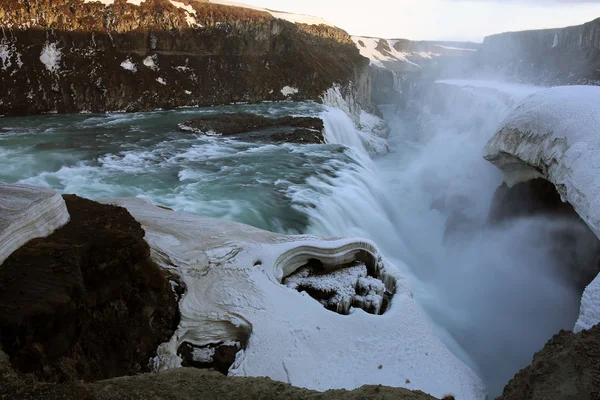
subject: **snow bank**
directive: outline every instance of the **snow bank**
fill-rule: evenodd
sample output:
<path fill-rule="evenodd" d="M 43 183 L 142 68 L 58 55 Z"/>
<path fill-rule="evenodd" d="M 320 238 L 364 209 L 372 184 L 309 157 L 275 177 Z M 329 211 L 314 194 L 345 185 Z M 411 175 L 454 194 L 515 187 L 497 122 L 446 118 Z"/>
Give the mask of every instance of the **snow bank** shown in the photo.
<path fill-rule="evenodd" d="M 503 123 L 501 128 L 488 143 L 484 151 L 485 158 L 502 170 L 506 184 L 511 185 L 537 178 L 543 178 L 553 183 L 563 200 L 569 202 L 595 235 L 600 238 L 600 87 L 588 86 L 570 86 L 553 88 L 537 92 L 523 100 Z M 600 277 L 596 279 L 586 290 L 582 299 L 580 316 L 575 329 L 579 330 L 589 328 L 600 321 Z"/>
<path fill-rule="evenodd" d="M 580 315 L 575 325 L 574 332 L 577 333 L 591 328 L 600 322 L 600 275 L 598 275 L 594 281 L 586 288 L 583 294 L 581 302 Z"/>
<path fill-rule="evenodd" d="M 419 65 L 411 61 L 407 58 L 410 54 L 397 51 L 393 46 L 396 41 L 392 40 L 374 38 L 357 36 L 352 36 L 353 41 L 359 49 L 361 55 L 367 58 L 371 61 L 371 64 L 380 67 L 384 67 L 383 62 L 397 63 L 400 62 L 417 69 L 420 69 Z M 431 55 L 438 55 L 436 54 L 426 54 L 421 56 L 425 58 L 431 58 Z"/>
<path fill-rule="evenodd" d="M 379 384 L 423 390 L 439 397 L 452 391 L 460 399 L 485 399 L 484 389 L 478 377 L 449 351 L 434 334 L 416 304 L 406 282 L 396 267 L 383 260 L 375 246 L 369 241 L 352 239 L 278 235 L 237 223 L 175 212 L 158 208 L 141 199 L 121 199 L 105 201 L 126 207 L 143 226 L 155 262 L 178 273 L 188 289 L 180 303 L 181 323 L 171 341 L 159 347 L 155 366 L 160 369 L 178 366 L 181 361 L 176 354 L 179 344 L 185 341 L 200 346 L 228 341 L 237 342 L 240 336 L 250 336 L 246 349 L 240 352 L 230 370 L 230 375 L 249 376 L 265 376 L 298 386 L 321 390 L 336 388 L 352 389 L 367 384 Z M 365 254 L 381 268 L 386 286 L 395 291 L 389 309 L 382 315 L 371 315 L 359 309 L 351 310 L 350 315 L 341 315 L 326 309 L 315 299 L 281 284 L 283 278 L 289 276 L 312 259 L 320 260 L 325 268 L 344 265 L 354 260 L 358 254 Z"/>
<path fill-rule="evenodd" d="M 62 197 L 56 192 L 52 190 L 25 185 L 0 185 L 0 265 L 15 251 L 29 241 L 35 238 L 48 236 L 55 230 L 67 223 L 69 219 L 69 215 Z"/>

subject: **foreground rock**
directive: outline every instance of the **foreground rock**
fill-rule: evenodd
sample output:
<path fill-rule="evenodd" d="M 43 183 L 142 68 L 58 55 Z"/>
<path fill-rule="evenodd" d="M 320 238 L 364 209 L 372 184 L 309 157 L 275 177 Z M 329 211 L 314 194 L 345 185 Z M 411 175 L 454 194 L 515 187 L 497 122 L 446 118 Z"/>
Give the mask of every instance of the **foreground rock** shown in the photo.
<path fill-rule="evenodd" d="M 54 191 L 25 185 L 0 185 L 0 264 L 16 250 L 29 241 L 35 238 L 47 236 L 66 223 L 70 219 L 64 202 L 60 195 Z"/>
<path fill-rule="evenodd" d="M 92 380 L 109 378 L 148 370 L 148 362 L 159 344 L 170 337 L 178 322 L 177 302 L 165 274 L 150 258 L 150 250 L 144 239 L 144 232 L 139 223 L 123 208 L 101 204 L 74 196 L 63 196 L 71 218 L 68 223 L 48 237 L 31 240 L 8 257 L 0 267 L 0 340 L 14 367 L 20 371 L 34 373 L 37 379 L 61 382 L 76 379 Z M 42 195 L 48 191 L 36 188 Z"/>
<path fill-rule="evenodd" d="M 278 142 L 299 143 L 307 144 L 312 143 L 324 143 L 323 130 L 324 126 L 321 118 L 304 117 L 267 118 L 256 114 L 246 113 L 233 113 L 231 114 L 221 114 L 204 116 L 179 124 L 180 130 L 209 135 L 239 135 L 246 140 L 266 140 Z"/>
<path fill-rule="evenodd" d="M 594 400 L 600 398 L 600 325 L 597 325 L 590 330 L 576 334 L 571 332 L 563 331 L 556 335 L 546 344 L 542 350 L 535 354 L 532 364 L 518 373 L 506 386 L 500 400 Z"/>
<path fill-rule="evenodd" d="M 146 374 L 91 383 L 73 383 L 60 385 L 40 383 L 28 377 L 21 377 L 11 369 L 6 356 L 0 350 L 0 399 L 56 400 L 187 400 L 197 398 L 205 400 L 231 399 L 252 400 L 258 399 L 269 400 L 283 399 L 298 400 L 356 400 L 363 399 L 394 400 L 434 400 L 434 398 L 424 393 L 405 389 L 376 386 L 367 386 L 350 392 L 343 390 L 334 390 L 322 393 L 294 387 L 288 384 L 273 381 L 267 378 L 248 378 L 226 377 L 216 372 L 187 368 L 183 368 L 156 374 Z"/>
<path fill-rule="evenodd" d="M 422 390 L 439 398 L 450 392 L 462 399 L 485 399 L 484 388 L 477 375 L 451 353 L 431 329 L 419 309 L 406 282 L 397 268 L 382 258 L 375 245 L 367 240 L 310 236 L 287 236 L 264 231 L 239 223 L 163 210 L 141 199 L 119 199 L 106 201 L 126 208 L 142 224 L 155 261 L 179 275 L 187 291 L 180 302 L 181 322 L 172 340 L 159 347 L 154 363 L 157 370 L 210 361 L 219 362 L 227 358 L 217 353 L 237 350 L 236 356 L 229 358 L 228 374 L 235 376 L 265 376 L 297 386 L 320 390 L 336 388 L 354 389 L 366 384 L 378 384 Z M 319 276 L 305 293 L 286 287 L 283 280 L 304 267 L 311 267 Z M 355 282 L 357 278 L 364 282 L 365 291 L 348 293 L 347 281 Z M 356 263 L 367 270 L 364 276 L 351 273 Z M 364 312 L 375 310 L 382 315 L 375 315 Z M 389 300 L 384 299 L 384 291 L 389 292 Z"/>

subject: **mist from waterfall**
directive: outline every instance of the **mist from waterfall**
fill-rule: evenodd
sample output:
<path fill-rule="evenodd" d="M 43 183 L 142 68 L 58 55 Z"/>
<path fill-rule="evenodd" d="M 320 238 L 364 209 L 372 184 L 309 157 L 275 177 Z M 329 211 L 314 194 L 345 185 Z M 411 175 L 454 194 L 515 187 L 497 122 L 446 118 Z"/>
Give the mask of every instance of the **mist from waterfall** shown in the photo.
<path fill-rule="evenodd" d="M 501 173 L 482 158 L 482 149 L 516 101 L 538 89 L 525 86 L 459 82 L 438 84 L 433 96 L 425 100 L 416 114 L 396 114 L 393 107 L 382 109 L 393 130 L 389 138 L 391 153 L 371 160 L 359 146 L 348 150 L 359 163 L 336 176 L 321 176 L 302 192 L 295 193 L 296 207 L 310 216 L 310 233 L 333 235 L 357 235 L 374 240 L 383 250 L 384 254 L 401 268 L 411 283 L 416 297 L 449 348 L 480 374 L 488 387 L 489 395 L 495 397 L 518 370 L 529 364 L 534 354 L 559 330 L 572 328 L 577 317 L 581 290 L 564 279 L 564 260 L 556 256 L 560 234 L 575 237 L 574 257 L 584 260 L 588 255 L 583 244 L 592 239 L 589 231 L 580 221 L 541 217 L 520 218 L 501 225 L 490 226 L 487 221 L 493 194 L 502 181 Z M 317 207 L 302 206 L 309 197 Z M 337 131 L 332 137 L 342 136 Z"/>

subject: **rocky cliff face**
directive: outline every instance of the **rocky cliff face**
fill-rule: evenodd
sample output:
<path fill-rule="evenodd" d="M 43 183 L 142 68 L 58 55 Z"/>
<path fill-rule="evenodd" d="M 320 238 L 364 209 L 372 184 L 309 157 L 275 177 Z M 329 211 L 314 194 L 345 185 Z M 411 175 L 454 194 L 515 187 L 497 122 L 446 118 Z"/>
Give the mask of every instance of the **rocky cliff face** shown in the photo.
<path fill-rule="evenodd" d="M 324 91 L 336 84 L 347 87 L 368 75 L 368 61 L 359 55 L 350 38 L 344 31 L 331 26 L 294 24 L 257 10 L 193 1 L 146 0 L 137 5 L 121 0 L 108 4 L 78 0 L 7 0 L 0 3 L 0 115 L 18 115 L 51 112 L 67 112 L 138 111 L 185 106 L 202 106 L 233 103 L 286 100 L 318 100 Z M 361 104 L 369 108 L 369 98 L 359 94 Z"/>
<path fill-rule="evenodd" d="M 475 68 L 485 74 L 512 80 L 545 85 L 577 84 L 600 85 L 600 18 L 586 24 L 564 28 L 506 33 L 486 37 L 481 50 L 478 55 Z"/>

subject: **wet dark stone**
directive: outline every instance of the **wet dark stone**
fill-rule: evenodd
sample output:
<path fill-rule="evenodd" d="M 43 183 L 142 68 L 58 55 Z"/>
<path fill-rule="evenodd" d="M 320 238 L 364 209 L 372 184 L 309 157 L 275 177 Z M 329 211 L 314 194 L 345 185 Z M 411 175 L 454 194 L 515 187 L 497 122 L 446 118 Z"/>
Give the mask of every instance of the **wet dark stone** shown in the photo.
<path fill-rule="evenodd" d="M 179 125 L 179 130 L 201 134 L 214 134 L 228 136 L 239 136 L 246 140 L 269 140 L 267 141 L 312 144 L 324 143 L 323 131 L 324 127 L 323 121 L 319 118 L 309 117 L 294 117 L 288 116 L 280 118 L 267 118 L 256 114 L 246 113 L 233 113 L 229 114 L 220 114 L 204 116 L 187 121 Z"/>
<path fill-rule="evenodd" d="M 64 196 L 71 219 L 67 224 L 47 237 L 32 240 L 11 255 L 0 267 L 0 340 L 14 367 L 22 372 L 33 373 L 39 380 L 57 382 L 80 380 L 96 380 L 148 371 L 148 359 L 153 356 L 158 345 L 171 337 L 179 321 L 177 302 L 166 273 L 150 259 L 150 249 L 144 238 L 145 233 L 141 226 L 124 208 L 102 204 L 72 195 Z"/>

